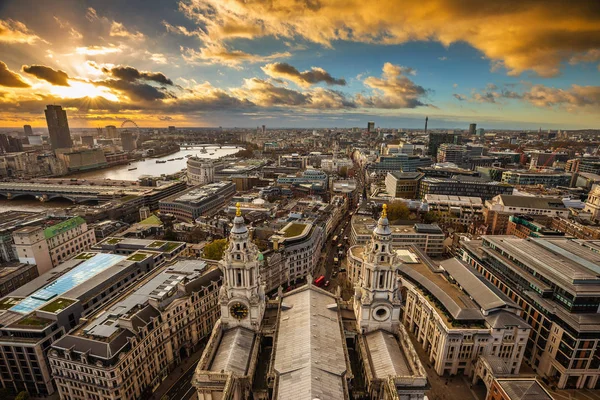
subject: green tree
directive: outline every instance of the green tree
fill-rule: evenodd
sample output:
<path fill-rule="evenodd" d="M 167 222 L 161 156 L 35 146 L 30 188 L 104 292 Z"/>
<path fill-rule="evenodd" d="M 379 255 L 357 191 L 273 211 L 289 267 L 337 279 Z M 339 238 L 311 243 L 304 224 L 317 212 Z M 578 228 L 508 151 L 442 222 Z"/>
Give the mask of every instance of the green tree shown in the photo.
<path fill-rule="evenodd" d="M 394 202 L 389 204 L 387 208 L 387 213 L 389 221 L 393 221 L 401 219 L 403 220 L 408 219 L 410 215 L 410 211 L 408 207 L 405 203 L 401 202 Z"/>
<path fill-rule="evenodd" d="M 21 391 L 15 398 L 15 400 L 28 400 L 30 397 L 29 393 L 25 391 Z"/>
<path fill-rule="evenodd" d="M 205 246 L 203 250 L 203 258 L 214 260 L 218 260 L 222 259 L 225 249 L 227 245 L 227 239 L 217 239 L 210 243 Z"/>
<path fill-rule="evenodd" d="M 430 212 L 425 213 L 423 217 L 423 221 L 428 224 L 433 223 L 438 221 L 439 219 L 438 215 L 433 212 L 429 211 Z"/>
<path fill-rule="evenodd" d="M 175 241 L 177 240 L 177 236 L 175 232 L 171 229 L 167 229 L 165 232 L 164 239 L 166 240 Z"/>

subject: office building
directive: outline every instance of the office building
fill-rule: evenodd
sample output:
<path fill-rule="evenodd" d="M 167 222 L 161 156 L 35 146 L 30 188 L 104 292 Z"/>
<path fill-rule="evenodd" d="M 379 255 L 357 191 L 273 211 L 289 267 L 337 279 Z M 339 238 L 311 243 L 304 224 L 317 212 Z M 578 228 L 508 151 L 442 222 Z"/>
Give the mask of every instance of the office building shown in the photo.
<path fill-rule="evenodd" d="M 293 398 L 350 400 L 350 384 L 353 392 L 374 400 L 400 398 L 423 399 L 427 383 L 426 374 L 403 328 L 398 321 L 400 308 L 399 291 L 389 272 L 386 286 L 377 286 L 380 279 L 361 283 L 352 302 L 343 304 L 339 297 L 313 285 L 310 275 L 306 285 L 286 293 L 279 289 L 276 300 L 267 300 L 261 283 L 261 254 L 250 239 L 239 210 L 233 224 L 228 247 L 220 264 L 226 278 L 220 291 L 221 318 L 214 329 L 192 379 L 199 400 L 242 398 L 251 393 L 254 398 L 289 399 Z M 374 275 L 387 266 L 372 263 L 365 267 L 374 271 Z M 355 365 L 350 363 L 350 351 L 358 355 Z M 383 238 L 373 236 L 376 241 L 387 240 L 383 231 Z"/>
<path fill-rule="evenodd" d="M 128 257 L 121 255 L 87 252 L 61 264 L 55 268 L 15 290 L 8 296 L 0 300 L 0 377 L 2 386 L 13 393 L 25 390 L 32 395 L 44 396 L 52 394 L 55 390 L 47 357 L 51 344 L 72 330 L 78 323 L 81 318 L 90 315 L 112 300 L 117 293 L 125 290 L 142 277 L 157 266 L 151 253 L 137 253 Z"/>
<path fill-rule="evenodd" d="M 477 124 L 473 123 L 472 122 L 469 126 L 469 135 L 473 136 L 474 135 L 476 134 L 477 126 Z"/>
<path fill-rule="evenodd" d="M 161 213 L 172 214 L 179 220 L 190 222 L 201 216 L 214 214 L 225 207 L 235 193 L 235 185 L 231 182 L 223 182 L 212 183 L 202 186 L 197 186 L 171 196 L 159 201 L 159 209 Z"/>
<path fill-rule="evenodd" d="M 65 163 L 69 172 L 73 172 L 91 170 L 105 167 L 108 165 L 105 153 L 102 149 L 99 148 L 95 149 L 73 150 L 65 150 L 61 149 L 56 152 L 58 158 Z"/>
<path fill-rule="evenodd" d="M 209 267 L 202 261 L 184 260 L 162 268 L 161 272 L 124 296 L 117 302 L 89 317 L 81 327 L 53 342 L 48 358 L 59 395 L 62 399 L 83 400 L 92 399 L 100 395 L 102 399 L 111 400 L 148 398 L 156 387 L 187 357 L 199 347 L 200 341 L 209 336 L 220 315 L 218 295 L 222 279 L 221 271 L 215 267 Z"/>
<path fill-rule="evenodd" d="M 423 178 L 420 183 L 419 190 L 419 197 L 423 198 L 428 194 L 436 194 L 454 196 L 480 197 L 484 200 L 490 199 L 500 194 L 513 194 L 513 186 L 508 184 L 490 181 L 474 177 L 462 176 L 455 176 L 452 178 Z"/>
<path fill-rule="evenodd" d="M 483 215 L 484 205 L 481 197 L 454 196 L 431 194 L 427 194 L 424 199 L 427 211 L 433 213 L 438 219 L 437 221 L 445 225 L 451 225 L 458 227 L 468 228 L 472 224 L 478 225 L 483 222 Z"/>
<path fill-rule="evenodd" d="M 386 190 L 388 194 L 394 198 L 413 199 L 417 198 L 420 180 L 424 177 L 424 174 L 420 172 L 388 172 L 385 179 Z"/>
<path fill-rule="evenodd" d="M 488 227 L 488 234 L 505 234 L 508 227 L 509 216 L 518 214 L 542 217 L 537 220 L 542 221 L 555 217 L 568 218 L 570 213 L 564 204 L 561 198 L 549 197 L 542 197 L 511 195 L 499 195 L 489 200 L 485 201 L 485 207 L 483 212 L 484 218 L 484 222 Z"/>
<path fill-rule="evenodd" d="M 294 186 L 295 187 L 304 188 L 309 190 L 322 191 L 327 189 L 328 185 L 328 176 L 324 171 L 313 169 L 308 169 L 297 175 L 290 175 L 280 176 L 276 179 L 278 184 Z"/>
<path fill-rule="evenodd" d="M 15 290 L 39 276 L 37 268 L 34 264 L 25 264 L 17 262 L 12 262 L 10 263 L 6 263 L 0 264 L 0 297 L 4 297 Z"/>
<path fill-rule="evenodd" d="M 515 185 L 540 185 L 546 188 L 550 188 L 559 186 L 570 187 L 572 177 L 572 173 L 554 172 L 543 172 L 521 171 L 515 171 L 509 170 L 503 172 L 501 180 L 504 183 Z"/>
<path fill-rule="evenodd" d="M 511 235 L 525 239 L 529 237 L 553 239 L 551 238 L 564 237 L 564 233 L 551 228 L 546 227 L 545 225 L 535 220 L 535 217 L 527 215 L 511 215 L 509 218 L 506 231 L 506 235 Z"/>
<path fill-rule="evenodd" d="M 268 263 L 264 266 L 263 276 L 266 286 L 270 291 L 280 286 L 287 286 L 302 281 L 309 275 L 316 275 L 325 238 L 325 230 L 322 226 L 309 222 L 298 221 L 289 223 L 269 238 L 270 246 L 272 251 L 268 254 Z"/>
<path fill-rule="evenodd" d="M 24 135 L 27 136 L 33 136 L 33 133 L 31 125 L 24 125 Z"/>
<path fill-rule="evenodd" d="M 438 148 L 437 157 L 437 163 L 452 163 L 458 165 L 462 165 L 465 161 L 468 154 L 467 147 L 462 145 L 458 145 L 446 143 L 442 143 Z"/>
<path fill-rule="evenodd" d="M 132 132 L 128 130 L 125 130 L 121 132 L 121 144 L 123 151 L 129 152 L 134 151 L 136 147 L 134 137 Z"/>
<path fill-rule="evenodd" d="M 437 157 L 438 150 L 440 145 L 445 143 L 459 145 L 462 143 L 462 138 L 460 133 L 433 132 L 430 132 L 429 135 L 428 154 L 433 157 Z"/>
<path fill-rule="evenodd" d="M 206 159 L 195 157 L 190 157 L 187 161 L 187 180 L 190 185 L 202 185 L 215 182 L 215 164 L 219 162 L 211 159 Z"/>
<path fill-rule="evenodd" d="M 117 138 L 118 136 L 117 130 L 116 126 L 110 125 L 109 125 L 105 127 L 106 133 L 106 138 L 113 139 Z"/>
<path fill-rule="evenodd" d="M 54 150 L 62 148 L 69 148 L 73 147 L 66 111 L 61 108 L 63 107 L 56 105 L 48 105 L 45 111 L 45 114 L 48 128 L 51 147 Z"/>
<path fill-rule="evenodd" d="M 438 225 L 432 224 L 414 224 L 412 225 L 391 225 L 392 238 L 393 244 L 396 248 L 406 248 L 411 246 L 415 246 L 429 256 L 434 257 L 441 256 L 444 251 L 444 243 L 445 236 L 442 230 Z M 354 214 L 351 219 L 351 230 L 349 240 L 350 246 L 359 245 L 365 245 L 368 241 L 371 233 L 377 222 L 372 218 L 362 215 Z"/>
<path fill-rule="evenodd" d="M 589 240 L 594 239 L 600 239 L 600 225 L 591 221 L 582 220 L 578 221 L 560 217 L 553 217 L 550 223 L 550 228 L 557 230 L 575 238 L 580 239 L 585 239 Z"/>
<path fill-rule="evenodd" d="M 441 376 L 464 375 L 471 377 L 477 374 L 476 367 L 481 358 L 503 365 L 509 376 L 518 376 L 523 358 L 527 341 L 531 328 L 519 315 L 521 311 L 520 307 L 497 288 L 487 284 L 484 278 L 461 260 L 454 258 L 435 263 L 427 259 L 421 259 L 409 250 L 403 250 L 397 254 L 403 261 L 398 263 L 398 271 L 400 278 L 402 291 L 406 290 L 403 308 L 402 320 L 408 331 L 414 334 L 418 343 L 427 354 L 428 360 L 437 374 Z"/>
<path fill-rule="evenodd" d="M 432 165 L 432 160 L 430 157 L 414 156 L 410 156 L 406 154 L 399 153 L 392 156 L 381 156 L 374 162 L 368 163 L 366 170 L 368 175 L 383 179 L 390 172 L 414 172 L 421 167 L 427 167 Z"/>
<path fill-rule="evenodd" d="M 367 125 L 367 131 L 368 133 L 372 133 L 375 132 L 375 122 L 373 121 L 369 121 Z"/>
<path fill-rule="evenodd" d="M 532 329 L 525 351 L 525 358 L 537 373 L 559 388 L 581 388 L 600 389 L 600 316 L 598 312 L 600 305 L 600 282 L 598 278 L 600 259 L 600 247 L 597 241 L 560 238 L 546 239 L 535 238 L 521 239 L 511 236 L 483 236 L 481 240 L 475 240 L 463 243 L 463 260 L 476 270 L 523 309 L 522 316 Z"/>
<path fill-rule="evenodd" d="M 90 248 L 96 241 L 93 230 L 89 229 L 84 219 L 80 217 L 74 217 L 66 220 L 47 219 L 39 224 L 24 227 L 13 232 L 14 249 L 18 258 L 21 263 L 37 265 L 38 273 L 42 275 L 52 268 L 81 252 Z"/>

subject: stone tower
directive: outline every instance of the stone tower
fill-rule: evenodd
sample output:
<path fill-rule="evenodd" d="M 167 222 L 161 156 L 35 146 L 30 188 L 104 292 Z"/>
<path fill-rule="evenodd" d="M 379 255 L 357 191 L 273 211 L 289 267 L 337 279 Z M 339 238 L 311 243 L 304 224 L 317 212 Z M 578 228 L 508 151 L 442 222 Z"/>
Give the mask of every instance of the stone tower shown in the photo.
<path fill-rule="evenodd" d="M 383 329 L 392 332 L 396 330 L 400 322 L 400 311 L 401 305 L 397 277 L 397 267 L 401 261 L 397 256 L 392 247 L 392 237 L 387 216 L 387 205 L 384 204 L 382 213 L 374 230 L 370 241 L 365 245 L 359 280 L 355 288 L 354 303 L 354 310 L 358 327 L 361 332 L 365 334 L 379 329 Z"/>
<path fill-rule="evenodd" d="M 265 300 L 264 287 L 260 275 L 260 264 L 263 258 L 257 247 L 249 238 L 249 232 L 242 217 L 239 203 L 236 203 L 236 214 L 230 234 L 228 246 L 220 263 L 224 278 L 224 283 L 220 290 L 219 299 L 221 307 L 221 321 L 225 329 L 241 326 L 256 331 L 260 329 L 265 309 Z"/>

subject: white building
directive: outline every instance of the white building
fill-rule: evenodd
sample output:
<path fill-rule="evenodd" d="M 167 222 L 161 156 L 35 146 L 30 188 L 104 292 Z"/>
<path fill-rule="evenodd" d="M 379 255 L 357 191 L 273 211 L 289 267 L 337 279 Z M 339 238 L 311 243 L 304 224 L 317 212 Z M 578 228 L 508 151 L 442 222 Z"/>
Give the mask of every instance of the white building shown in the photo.
<path fill-rule="evenodd" d="M 427 353 L 429 361 L 438 375 L 463 375 L 473 376 L 475 372 L 474 367 L 479 357 L 495 357 L 503 363 L 510 375 L 518 375 L 531 328 L 519 315 L 521 308 L 495 287 L 485 284 L 482 277 L 460 260 L 456 259 L 445 260 L 437 265 L 426 259 L 421 259 L 409 251 L 405 251 L 399 271 L 404 300 L 403 313 L 403 322 L 408 330 L 416 336 L 417 341 Z"/>
<path fill-rule="evenodd" d="M 204 159 L 196 157 L 190 157 L 187 161 L 187 180 L 190 185 L 201 185 L 210 183 L 214 182 L 215 165 L 213 160 L 209 159 Z"/>
<path fill-rule="evenodd" d="M 468 226 L 472 223 L 479 223 L 483 221 L 483 217 L 484 204 L 480 197 L 457 196 L 426 194 L 424 200 L 425 205 L 428 211 L 433 213 L 439 218 L 438 221 L 445 224 L 454 224 Z"/>
<path fill-rule="evenodd" d="M 335 158 L 331 159 L 325 159 L 321 160 L 321 169 L 329 173 L 337 173 L 343 168 L 349 169 L 353 167 L 353 163 L 352 160 L 345 158 Z"/>

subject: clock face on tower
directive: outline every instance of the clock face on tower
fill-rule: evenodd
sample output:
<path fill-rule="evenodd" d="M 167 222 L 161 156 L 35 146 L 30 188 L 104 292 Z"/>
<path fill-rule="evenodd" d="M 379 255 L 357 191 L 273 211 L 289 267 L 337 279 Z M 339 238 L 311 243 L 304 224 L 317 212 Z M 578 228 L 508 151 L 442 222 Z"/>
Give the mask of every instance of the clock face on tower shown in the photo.
<path fill-rule="evenodd" d="M 241 320 L 247 317 L 248 313 L 248 309 L 246 305 L 242 303 L 238 302 L 234 303 L 230 306 L 230 314 L 235 318 L 239 320 Z"/>

